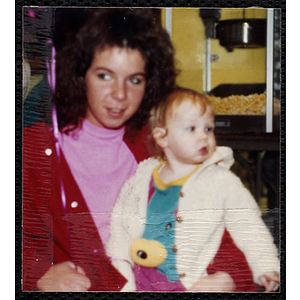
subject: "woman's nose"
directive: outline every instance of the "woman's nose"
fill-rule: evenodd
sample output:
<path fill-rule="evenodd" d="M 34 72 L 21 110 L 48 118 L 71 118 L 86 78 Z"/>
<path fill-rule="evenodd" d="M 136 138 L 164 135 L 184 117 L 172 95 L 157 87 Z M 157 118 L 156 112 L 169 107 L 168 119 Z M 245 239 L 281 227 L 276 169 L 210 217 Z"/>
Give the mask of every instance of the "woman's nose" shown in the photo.
<path fill-rule="evenodd" d="M 114 98 L 118 100 L 122 100 L 126 99 L 127 93 L 126 83 L 121 81 L 116 81 L 114 84 L 112 93 Z"/>

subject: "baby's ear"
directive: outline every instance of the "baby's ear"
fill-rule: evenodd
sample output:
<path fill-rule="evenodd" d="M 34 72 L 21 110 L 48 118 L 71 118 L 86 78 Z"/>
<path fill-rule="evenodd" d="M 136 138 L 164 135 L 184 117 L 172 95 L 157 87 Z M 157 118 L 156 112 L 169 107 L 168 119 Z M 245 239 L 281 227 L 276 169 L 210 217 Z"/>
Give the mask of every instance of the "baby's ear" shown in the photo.
<path fill-rule="evenodd" d="M 152 135 L 154 140 L 159 147 L 163 149 L 168 146 L 167 139 L 167 129 L 160 127 L 155 127 L 152 131 Z"/>

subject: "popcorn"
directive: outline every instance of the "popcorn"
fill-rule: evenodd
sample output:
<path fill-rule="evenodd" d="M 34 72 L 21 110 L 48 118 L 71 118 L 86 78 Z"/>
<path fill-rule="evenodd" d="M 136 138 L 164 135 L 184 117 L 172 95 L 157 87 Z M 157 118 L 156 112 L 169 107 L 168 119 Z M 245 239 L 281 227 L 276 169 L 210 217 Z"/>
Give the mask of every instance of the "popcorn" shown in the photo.
<path fill-rule="evenodd" d="M 228 97 L 220 98 L 222 97 L 207 96 L 212 103 L 214 109 L 215 115 L 266 115 L 266 92 L 261 94 L 257 94 L 257 93 L 245 96 L 243 95 L 232 95 Z M 273 102 L 273 111 L 275 115 L 280 115 L 280 100 L 274 97 Z"/>

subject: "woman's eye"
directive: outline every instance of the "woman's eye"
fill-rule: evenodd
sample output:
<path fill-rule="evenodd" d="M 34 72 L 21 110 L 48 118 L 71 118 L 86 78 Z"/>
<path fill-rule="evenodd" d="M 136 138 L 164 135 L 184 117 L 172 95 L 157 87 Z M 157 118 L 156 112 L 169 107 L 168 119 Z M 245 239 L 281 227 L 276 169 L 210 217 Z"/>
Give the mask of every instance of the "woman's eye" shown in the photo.
<path fill-rule="evenodd" d="M 206 127 L 205 131 L 206 129 L 206 132 L 213 132 L 214 130 L 214 128 L 212 127 Z"/>
<path fill-rule="evenodd" d="M 131 79 L 130 77 L 130 81 L 134 84 L 140 84 L 142 81 L 142 79 L 136 77 L 132 77 Z"/>
<path fill-rule="evenodd" d="M 188 131 L 191 132 L 195 131 L 195 126 L 190 126 L 189 128 L 188 126 Z"/>
<path fill-rule="evenodd" d="M 98 74 L 98 76 L 100 79 L 107 80 L 108 80 L 112 77 L 110 75 L 105 73 L 100 73 L 102 74 Z"/>

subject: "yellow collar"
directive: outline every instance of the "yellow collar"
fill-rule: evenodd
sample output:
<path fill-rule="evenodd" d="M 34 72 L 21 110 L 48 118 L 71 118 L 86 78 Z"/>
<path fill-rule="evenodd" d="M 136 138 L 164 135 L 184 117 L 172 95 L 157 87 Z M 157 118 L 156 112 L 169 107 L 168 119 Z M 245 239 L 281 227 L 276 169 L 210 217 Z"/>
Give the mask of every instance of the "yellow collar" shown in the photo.
<path fill-rule="evenodd" d="M 183 186 L 184 184 L 192 174 L 193 174 L 200 168 L 201 164 L 199 164 L 195 170 L 190 174 L 184 177 L 174 180 L 170 182 L 166 183 L 161 179 L 160 172 L 163 167 L 166 163 L 166 161 L 162 162 L 154 169 L 153 174 L 152 172 L 154 182 L 157 188 L 163 190 L 167 189 L 172 186 Z"/>

